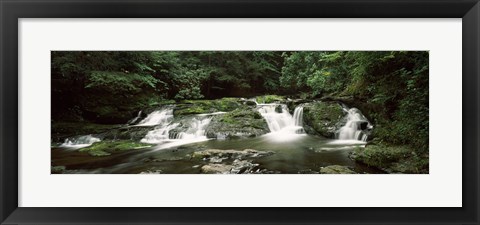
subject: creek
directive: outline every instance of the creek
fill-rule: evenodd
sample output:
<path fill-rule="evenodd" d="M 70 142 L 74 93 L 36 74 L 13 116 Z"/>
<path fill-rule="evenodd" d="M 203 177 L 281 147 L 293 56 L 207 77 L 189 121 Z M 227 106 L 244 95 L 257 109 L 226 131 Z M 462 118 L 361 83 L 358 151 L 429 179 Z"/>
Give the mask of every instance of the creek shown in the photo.
<path fill-rule="evenodd" d="M 231 138 L 224 132 L 214 133 L 215 139 L 207 134 L 207 130 L 215 119 L 221 118 L 229 113 L 220 111 L 211 113 L 192 114 L 178 117 L 174 115 L 175 105 L 165 106 L 148 114 L 142 118 L 140 111 L 136 117 L 129 121 L 128 127 L 148 130 L 140 141 L 149 146 L 139 149 L 134 149 L 100 157 L 94 157 L 77 150 L 102 141 L 101 135 L 90 134 L 67 138 L 64 143 L 52 146 L 52 164 L 66 166 L 66 173 L 147 173 L 188 174 L 205 172 L 205 166 L 228 167 L 229 171 L 235 171 L 236 166 L 241 165 L 239 171 L 251 173 L 286 173 L 290 174 L 305 173 L 318 173 L 319 169 L 326 166 L 335 165 L 345 166 L 358 173 L 379 173 L 379 171 L 357 163 L 347 156 L 356 148 L 363 147 L 368 137 L 366 130 L 371 130 L 373 126 L 358 109 L 341 106 L 345 116 L 340 118 L 335 131 L 335 139 L 326 138 L 319 135 L 313 135 L 306 132 L 304 119 L 304 110 L 305 104 L 299 104 L 291 112 L 286 104 L 275 103 L 265 104 L 256 103 L 254 110 L 259 113 L 268 126 L 268 131 L 261 135 L 249 136 L 241 130 L 230 132 L 238 136 L 246 135 L 242 138 Z M 222 154 L 195 158 L 197 153 L 213 149 L 242 151 L 248 149 L 268 153 L 268 156 L 258 156 L 264 153 L 228 155 Z"/>

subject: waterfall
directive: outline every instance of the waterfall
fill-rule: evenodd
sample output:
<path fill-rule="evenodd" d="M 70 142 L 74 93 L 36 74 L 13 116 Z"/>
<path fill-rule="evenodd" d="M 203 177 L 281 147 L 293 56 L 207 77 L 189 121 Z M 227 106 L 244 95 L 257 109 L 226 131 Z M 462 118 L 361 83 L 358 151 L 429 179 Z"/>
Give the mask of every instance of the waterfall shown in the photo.
<path fill-rule="evenodd" d="M 137 126 L 152 126 L 170 123 L 173 119 L 173 107 L 167 107 L 167 108 L 155 111 L 151 113 L 144 119 L 137 124 Z"/>
<path fill-rule="evenodd" d="M 295 122 L 295 126 L 303 126 L 303 106 L 299 106 L 295 108 L 293 118 Z"/>
<path fill-rule="evenodd" d="M 140 110 L 135 118 L 134 118 L 127 122 L 127 124 L 133 124 L 137 122 L 141 117 L 142 113 L 142 111 Z"/>
<path fill-rule="evenodd" d="M 167 124 L 163 126 L 160 126 L 153 130 L 149 131 L 143 139 L 141 139 L 141 142 L 148 143 L 159 143 L 163 141 L 167 140 L 170 138 L 169 134 L 170 130 L 177 128 L 179 125 L 179 123 L 174 123 L 172 124 Z"/>
<path fill-rule="evenodd" d="M 259 104 L 257 105 L 259 113 L 263 116 L 266 121 L 270 131 L 269 135 L 274 137 L 278 140 L 286 140 L 291 138 L 296 137 L 300 134 L 306 134 L 302 126 L 303 122 L 303 107 L 301 106 L 295 108 L 293 117 L 289 112 L 288 107 L 284 104 Z"/>
<path fill-rule="evenodd" d="M 337 135 L 338 139 L 343 140 L 358 140 L 366 142 L 368 137 L 368 131 L 373 128 L 369 121 L 365 117 L 361 112 L 361 111 L 355 108 L 350 108 L 352 109 L 348 109 L 346 119 L 346 124 L 338 130 Z"/>
<path fill-rule="evenodd" d="M 172 142 L 176 142 L 175 146 L 176 145 L 186 144 L 196 142 L 208 140 L 206 136 L 205 131 L 207 127 L 210 123 L 214 115 L 221 114 L 225 112 L 215 112 L 217 113 L 203 114 L 198 114 L 191 117 L 183 118 L 176 122 L 173 122 L 173 114 L 171 119 L 166 120 L 158 125 L 157 125 L 155 129 L 148 132 L 146 136 L 140 142 L 149 143 L 157 143 Z M 168 145 L 168 147 L 172 147 L 174 145 Z"/>
<path fill-rule="evenodd" d="M 94 137 L 91 135 L 84 135 L 82 136 L 74 137 L 65 139 L 64 143 L 60 145 L 61 147 L 76 148 L 82 148 L 87 147 L 93 144 L 93 143 L 101 141 L 101 139 Z"/>
<path fill-rule="evenodd" d="M 206 140 L 205 131 L 207 126 L 208 126 L 212 119 L 212 117 L 201 117 L 199 118 L 193 118 L 189 123 L 187 130 L 184 131 L 179 133 L 178 134 L 175 138 L 176 139 L 185 139 L 183 140 L 190 139 L 205 138 Z"/>

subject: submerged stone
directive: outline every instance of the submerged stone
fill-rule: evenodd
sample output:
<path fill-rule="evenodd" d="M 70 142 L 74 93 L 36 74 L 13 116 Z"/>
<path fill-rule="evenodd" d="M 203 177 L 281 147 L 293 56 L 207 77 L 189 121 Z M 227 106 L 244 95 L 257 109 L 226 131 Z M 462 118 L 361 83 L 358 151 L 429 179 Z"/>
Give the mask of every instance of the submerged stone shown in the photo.
<path fill-rule="evenodd" d="M 51 173 L 54 174 L 60 174 L 66 171 L 66 167 L 64 166 L 52 166 L 51 169 Z"/>
<path fill-rule="evenodd" d="M 148 170 L 140 172 L 140 174 L 161 174 L 164 172 L 161 170 Z"/>
<path fill-rule="evenodd" d="M 227 150 L 213 149 L 209 149 L 207 150 L 194 152 L 191 158 L 195 158 L 199 159 L 215 157 L 220 158 L 240 159 L 245 158 L 255 158 L 267 156 L 274 154 L 274 152 L 268 151 L 260 151 L 251 149 L 239 150 Z"/>
<path fill-rule="evenodd" d="M 320 169 L 320 173 L 323 174 L 356 174 L 356 172 L 355 172 L 348 167 L 346 166 L 335 165 L 331 165 L 331 166 L 324 167 Z"/>
<path fill-rule="evenodd" d="M 233 167 L 232 165 L 220 164 L 209 164 L 201 167 L 201 171 L 204 173 L 222 174 L 229 173 Z"/>
<path fill-rule="evenodd" d="M 260 173 L 261 171 L 265 172 L 256 167 L 260 166 L 259 165 L 247 160 L 242 160 L 236 159 L 230 164 L 208 164 L 201 167 L 201 169 L 203 173 L 224 174 L 237 174 L 256 173 Z"/>

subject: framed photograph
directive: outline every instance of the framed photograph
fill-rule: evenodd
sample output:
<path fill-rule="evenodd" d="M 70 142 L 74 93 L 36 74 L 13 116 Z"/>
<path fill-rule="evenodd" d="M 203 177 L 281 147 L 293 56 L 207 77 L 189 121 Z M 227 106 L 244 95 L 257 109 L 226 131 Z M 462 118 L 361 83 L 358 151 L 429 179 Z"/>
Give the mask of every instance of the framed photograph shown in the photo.
<path fill-rule="evenodd" d="M 476 0 L 458 1 L 409 1 L 277 1 L 148 1 L 116 0 L 108 1 L 68 0 L 1 1 L 1 85 L 0 224 L 380 224 L 479 224 L 479 167 L 478 128 L 480 3 Z"/>

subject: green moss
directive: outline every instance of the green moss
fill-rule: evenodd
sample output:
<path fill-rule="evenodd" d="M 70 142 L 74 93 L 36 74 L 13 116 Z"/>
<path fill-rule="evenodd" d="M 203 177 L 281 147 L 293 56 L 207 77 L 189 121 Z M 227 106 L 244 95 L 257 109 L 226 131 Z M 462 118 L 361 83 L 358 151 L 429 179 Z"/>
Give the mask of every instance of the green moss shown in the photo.
<path fill-rule="evenodd" d="M 318 133 L 325 137 L 330 138 L 334 138 L 334 132 L 338 129 L 337 124 L 341 119 L 344 115 L 343 109 L 339 104 L 332 102 L 317 102 L 307 105 L 304 109 L 304 120 L 305 124 L 311 127 Z"/>
<path fill-rule="evenodd" d="M 183 110 L 181 114 L 196 114 L 209 113 L 210 111 L 209 109 L 205 107 L 206 108 L 199 106 L 192 106 L 194 107 L 189 107 Z"/>
<path fill-rule="evenodd" d="M 269 103 L 280 102 L 285 101 L 285 97 L 276 95 L 266 95 L 262 96 L 258 96 L 256 97 L 256 101 L 259 103 L 264 103 L 268 104 Z"/>
<path fill-rule="evenodd" d="M 220 121 L 224 123 L 231 124 L 235 124 L 237 123 L 232 117 L 228 116 L 223 116 L 225 117 L 222 117 Z"/>
<path fill-rule="evenodd" d="M 176 107 L 174 111 L 174 115 L 185 115 L 198 114 L 218 112 L 222 111 L 225 112 L 231 111 L 241 106 L 237 98 L 221 98 L 223 99 L 209 100 L 184 100 L 179 103 Z"/>
<path fill-rule="evenodd" d="M 377 145 L 368 145 L 364 148 L 356 148 L 351 157 L 355 160 L 363 163 L 369 166 L 375 167 L 391 173 L 428 173 L 428 168 L 429 162 L 428 155 L 420 156 L 415 153 L 415 151 L 407 146 L 389 146 L 381 144 Z"/>
<path fill-rule="evenodd" d="M 320 173 L 323 174 L 356 174 L 354 171 L 349 168 L 345 166 L 335 165 L 329 165 L 331 166 L 324 167 L 320 169 Z"/>
<path fill-rule="evenodd" d="M 240 126 L 245 125 L 245 120 L 254 121 L 260 119 L 263 121 L 262 116 L 258 112 L 251 109 L 242 107 L 228 113 L 224 114 L 220 121 L 229 124 L 236 124 Z M 251 125 L 251 124 L 252 123 L 248 124 Z"/>
<path fill-rule="evenodd" d="M 111 155 L 111 153 L 100 150 L 97 150 L 93 149 L 88 151 L 87 150 L 86 152 L 92 156 L 107 156 Z M 83 149 L 80 149 L 79 151 L 84 152 L 86 151 Z"/>
<path fill-rule="evenodd" d="M 223 98 L 215 101 L 216 108 L 221 111 L 230 111 L 234 110 L 240 106 L 239 102 L 237 98 Z"/>
<path fill-rule="evenodd" d="M 255 109 L 244 106 L 227 113 L 214 117 L 211 122 L 206 131 L 207 137 L 212 138 L 216 138 L 218 133 L 226 136 L 226 138 L 249 137 L 253 137 L 268 133 L 268 126 L 266 122 L 260 114 Z"/>
<path fill-rule="evenodd" d="M 95 156 L 107 156 L 114 152 L 130 150 L 139 149 L 149 147 L 152 145 L 131 141 L 127 140 L 123 140 L 121 141 L 107 141 L 97 142 L 88 147 L 80 149 L 79 151 L 82 152 L 88 152 L 90 155 Z"/>
<path fill-rule="evenodd" d="M 66 167 L 64 166 L 52 166 L 51 169 L 51 173 L 54 174 L 59 174 L 63 173 L 66 169 Z"/>

